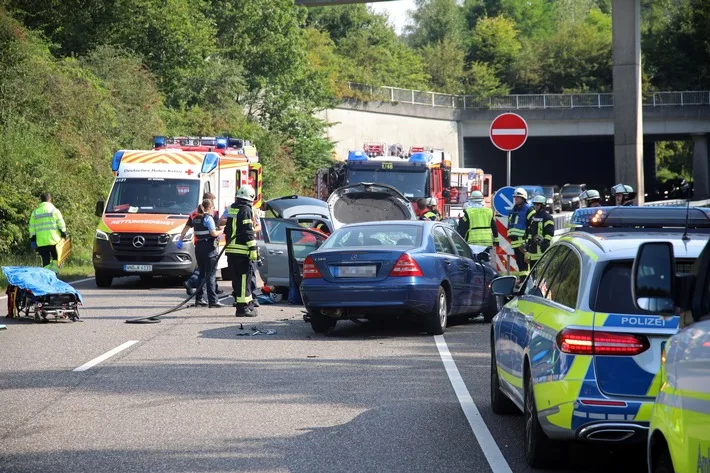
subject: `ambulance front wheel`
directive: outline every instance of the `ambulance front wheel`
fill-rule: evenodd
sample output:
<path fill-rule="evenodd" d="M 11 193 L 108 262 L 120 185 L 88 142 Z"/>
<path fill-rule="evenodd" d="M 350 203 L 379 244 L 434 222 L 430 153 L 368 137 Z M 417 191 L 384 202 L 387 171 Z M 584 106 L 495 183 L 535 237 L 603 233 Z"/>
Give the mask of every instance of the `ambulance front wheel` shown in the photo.
<path fill-rule="evenodd" d="M 96 270 L 95 275 L 95 283 L 97 287 L 102 288 L 108 288 L 111 286 L 113 278 L 111 275 L 98 270 Z"/>

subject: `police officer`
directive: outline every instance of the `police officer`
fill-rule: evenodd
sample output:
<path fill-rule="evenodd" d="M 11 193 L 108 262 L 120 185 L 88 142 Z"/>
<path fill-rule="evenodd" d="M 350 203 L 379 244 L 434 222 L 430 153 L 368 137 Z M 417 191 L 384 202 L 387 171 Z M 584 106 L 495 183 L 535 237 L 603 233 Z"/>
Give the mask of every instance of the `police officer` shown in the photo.
<path fill-rule="evenodd" d="M 494 214 L 492 209 L 485 207 L 483 194 L 479 191 L 472 191 L 463 214 L 458 224 L 458 232 L 468 243 L 488 247 L 498 244 L 498 233 Z"/>
<path fill-rule="evenodd" d="M 599 191 L 591 189 L 584 192 L 581 196 L 582 199 L 585 200 L 587 207 L 601 207 L 600 196 Z"/>
<path fill-rule="evenodd" d="M 255 192 L 252 186 L 244 185 L 238 189 L 236 196 L 236 202 L 229 208 L 225 231 L 226 238 L 228 243 L 225 250 L 228 260 L 228 264 L 232 279 L 232 283 L 235 299 L 236 317 L 253 317 L 258 315 L 253 303 L 250 284 L 253 268 L 251 262 L 256 261 L 258 256 L 253 226 L 252 204 L 255 198 Z"/>
<path fill-rule="evenodd" d="M 554 234 L 554 220 L 545 209 L 547 201 L 546 197 L 542 195 L 536 195 L 532 201 L 535 213 L 528 229 L 527 255 L 529 264 L 534 265 L 536 261 L 540 259 L 545 251 L 549 248 Z"/>
<path fill-rule="evenodd" d="M 196 242 L 195 245 L 195 251 L 199 272 L 197 283 L 198 289 L 205 282 L 208 300 L 206 302 L 201 298 L 202 294 L 198 294 L 196 305 L 201 306 L 208 306 L 212 308 L 226 307 L 218 301 L 216 290 L 216 278 L 217 256 L 216 240 L 223 232 L 217 228 L 213 215 L 214 205 L 211 199 L 204 199 L 198 208 L 197 214 L 192 220 Z"/>
<path fill-rule="evenodd" d="M 612 193 L 615 197 L 615 201 L 617 206 L 632 206 L 635 195 L 632 195 L 634 191 L 631 186 L 620 183 L 612 187 Z"/>
<path fill-rule="evenodd" d="M 437 200 L 433 197 L 429 197 L 426 201 L 427 210 L 420 216 L 420 220 L 426 220 L 437 221 L 441 219 L 441 217 L 437 209 L 436 210 L 437 204 Z"/>
<path fill-rule="evenodd" d="M 514 189 L 513 195 L 515 203 L 508 216 L 508 236 L 510 244 L 514 251 L 515 259 L 519 269 L 519 275 L 525 274 L 528 269 L 528 265 L 525 259 L 525 247 L 527 231 L 535 213 L 534 209 L 527 202 L 528 195 L 525 189 L 521 188 Z"/>
<path fill-rule="evenodd" d="M 42 258 L 42 264 L 44 268 L 58 272 L 58 256 L 56 245 L 63 239 L 67 237 L 66 230 L 66 226 L 61 213 L 52 203 L 52 196 L 48 193 L 43 193 L 40 197 L 41 203 L 38 208 L 33 211 L 30 217 L 29 226 L 29 230 L 32 247 L 35 248 Z"/>

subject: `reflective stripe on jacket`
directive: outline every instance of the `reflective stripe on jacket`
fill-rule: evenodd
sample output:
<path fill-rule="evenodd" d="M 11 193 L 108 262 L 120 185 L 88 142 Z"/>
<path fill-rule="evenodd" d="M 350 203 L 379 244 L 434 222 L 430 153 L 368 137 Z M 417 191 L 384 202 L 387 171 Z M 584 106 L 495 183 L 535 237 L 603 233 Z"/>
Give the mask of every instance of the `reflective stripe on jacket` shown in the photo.
<path fill-rule="evenodd" d="M 232 240 L 227 245 L 225 252 L 229 254 L 234 254 L 248 256 L 250 251 L 256 251 L 256 242 L 253 229 L 253 219 L 251 206 L 247 203 L 237 201 L 229 208 L 227 221 L 225 229 L 227 241 Z"/>
<path fill-rule="evenodd" d="M 467 207 L 461 220 L 466 224 L 464 237 L 468 243 L 483 246 L 491 246 L 498 243 L 498 234 L 493 211 L 489 208 L 485 207 Z"/>
<path fill-rule="evenodd" d="M 508 236 L 512 248 L 519 248 L 524 245 L 526 238 L 526 233 L 530 223 L 535 213 L 534 209 L 529 204 L 525 203 L 521 205 L 515 205 L 511 211 L 508 218 Z"/>
<path fill-rule="evenodd" d="M 192 223 L 194 231 L 195 239 L 195 243 L 199 245 L 210 245 L 214 246 L 216 238 L 210 235 L 210 231 L 204 222 L 204 215 L 199 214 L 192 218 Z"/>
<path fill-rule="evenodd" d="M 428 220 L 435 221 L 439 220 L 438 214 L 434 212 L 430 210 L 426 212 L 420 217 L 420 220 Z"/>
<path fill-rule="evenodd" d="M 61 233 L 66 231 L 66 227 L 61 213 L 51 202 L 43 202 L 37 209 L 33 211 L 30 217 L 29 228 L 30 237 L 36 236 L 36 242 L 38 247 L 45 246 L 52 246 L 58 244 L 61 240 Z"/>
<path fill-rule="evenodd" d="M 554 234 L 554 220 L 544 209 L 535 214 L 528 230 L 529 237 L 528 242 L 528 256 L 529 260 L 534 261 L 540 259 L 545 251 L 549 248 Z M 539 244 L 535 237 L 539 235 L 543 239 Z"/>

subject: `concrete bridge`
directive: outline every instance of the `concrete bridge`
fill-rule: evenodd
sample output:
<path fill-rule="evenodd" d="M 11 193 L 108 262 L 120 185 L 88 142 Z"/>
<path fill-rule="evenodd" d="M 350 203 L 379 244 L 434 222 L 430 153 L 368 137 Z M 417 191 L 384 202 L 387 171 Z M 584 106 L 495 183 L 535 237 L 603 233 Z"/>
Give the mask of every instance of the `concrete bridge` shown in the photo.
<path fill-rule="evenodd" d="M 420 143 L 450 150 L 458 167 L 480 167 L 494 174 L 495 186 L 503 185 L 505 173 L 505 154 L 493 146 L 488 137 L 489 126 L 494 117 L 505 111 L 514 111 L 525 118 L 530 129 L 528 141 L 521 149 L 513 153 L 512 184 L 563 184 L 567 182 L 577 182 L 600 186 L 615 184 L 614 139 L 615 117 L 612 94 L 526 95 L 499 97 L 482 101 L 473 98 L 391 88 L 379 88 L 371 91 L 371 96 L 387 100 L 366 101 L 348 100 L 335 109 L 323 112 L 323 118 L 334 124 L 328 132 L 340 156 L 346 156 L 348 150 L 360 148 L 365 141 L 400 143 L 406 147 Z M 643 151 L 645 182 L 649 187 L 655 185 L 655 143 L 659 141 L 692 139 L 695 143 L 694 160 L 694 175 L 696 199 L 710 198 L 710 174 L 708 160 L 708 135 L 710 131 L 710 92 L 660 92 L 646 98 L 643 109 Z"/>

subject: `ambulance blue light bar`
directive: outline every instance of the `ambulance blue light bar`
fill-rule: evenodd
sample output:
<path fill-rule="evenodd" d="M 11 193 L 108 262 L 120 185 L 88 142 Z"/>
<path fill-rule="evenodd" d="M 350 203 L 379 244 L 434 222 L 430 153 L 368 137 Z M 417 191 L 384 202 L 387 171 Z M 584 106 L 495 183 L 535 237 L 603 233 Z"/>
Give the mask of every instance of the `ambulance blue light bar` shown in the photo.
<path fill-rule="evenodd" d="M 164 147 L 166 143 L 166 141 L 165 136 L 154 136 L 153 140 L 153 144 L 154 148 Z"/>
<path fill-rule="evenodd" d="M 579 209 L 574 212 L 570 222 L 573 227 L 616 228 L 684 228 L 686 224 L 686 214 L 688 228 L 710 228 L 710 209 L 695 207 L 688 208 L 679 206 L 675 207 L 640 207 L 624 206 L 622 207 L 596 207 Z"/>
<path fill-rule="evenodd" d="M 368 160 L 368 156 L 366 155 L 364 151 L 358 150 L 354 150 L 349 152 L 348 157 L 348 161 L 366 161 Z"/>
<path fill-rule="evenodd" d="M 203 162 L 201 170 L 202 173 L 208 173 L 216 168 L 219 161 L 219 155 L 215 153 L 206 153 Z M 225 145 L 226 147 L 226 140 Z"/>
<path fill-rule="evenodd" d="M 124 151 L 119 151 L 114 154 L 111 167 L 113 172 L 117 172 L 120 166 L 120 163 L 122 158 L 124 154 Z"/>

